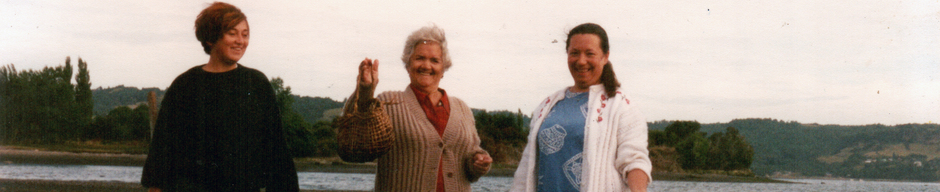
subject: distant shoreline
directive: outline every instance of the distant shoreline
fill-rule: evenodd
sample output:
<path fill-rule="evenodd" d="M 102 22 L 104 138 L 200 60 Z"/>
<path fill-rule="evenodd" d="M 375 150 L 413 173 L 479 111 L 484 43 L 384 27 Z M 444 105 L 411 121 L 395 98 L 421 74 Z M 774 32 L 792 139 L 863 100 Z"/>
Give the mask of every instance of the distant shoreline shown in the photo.
<path fill-rule="evenodd" d="M 0 162 L 7 164 L 32 164 L 55 165 L 99 165 L 122 166 L 135 166 L 142 167 L 146 160 L 147 155 L 141 154 L 90 153 L 82 153 L 51 151 L 46 151 L 35 149 L 20 149 L 0 146 Z M 303 172 L 361 173 L 375 173 L 375 163 L 346 163 L 334 157 L 332 158 L 295 158 L 294 160 L 297 171 Z M 683 181 L 706 182 L 751 182 L 774 183 L 793 183 L 787 181 L 775 180 L 770 178 L 734 176 L 714 174 L 701 174 L 658 172 L 652 172 L 654 181 Z M 499 166 L 490 171 L 486 176 L 512 177 L 516 167 L 506 166 Z"/>

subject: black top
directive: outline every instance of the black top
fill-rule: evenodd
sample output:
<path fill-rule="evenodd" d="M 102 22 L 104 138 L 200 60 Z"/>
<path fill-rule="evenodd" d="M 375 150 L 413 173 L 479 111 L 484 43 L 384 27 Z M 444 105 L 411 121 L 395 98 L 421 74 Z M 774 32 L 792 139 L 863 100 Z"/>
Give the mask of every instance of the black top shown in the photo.
<path fill-rule="evenodd" d="M 266 188 L 266 191 L 298 191 L 297 173 L 288 150 L 282 127 L 280 114 L 272 87 L 264 74 L 257 70 L 239 65 L 233 70 L 221 73 L 212 73 L 204 71 L 201 65 L 190 69 L 176 78 L 165 94 L 157 121 L 141 181 L 145 187 L 155 187 L 170 191 L 256 191 L 260 188 Z"/>

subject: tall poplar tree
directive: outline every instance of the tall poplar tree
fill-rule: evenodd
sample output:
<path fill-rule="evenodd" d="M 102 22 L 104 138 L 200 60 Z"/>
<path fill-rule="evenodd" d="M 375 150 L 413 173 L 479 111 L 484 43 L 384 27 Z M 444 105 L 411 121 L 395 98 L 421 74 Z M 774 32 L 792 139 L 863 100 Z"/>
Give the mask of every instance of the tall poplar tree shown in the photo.
<path fill-rule="evenodd" d="M 91 85 L 87 63 L 80 58 L 78 59 L 78 73 L 75 77 L 76 84 L 75 87 L 75 110 L 74 112 L 77 117 L 78 125 L 80 129 L 84 129 L 90 124 L 93 113 L 94 102 L 92 98 Z"/>
<path fill-rule="evenodd" d="M 10 105 L 13 95 L 11 91 L 12 81 L 17 76 L 15 69 L 12 64 L 10 65 L 0 67 L 0 110 L 0 134 L 0 144 L 6 144 L 12 137 L 14 133 L 12 129 L 13 123 L 13 115 L 18 111 Z"/>
<path fill-rule="evenodd" d="M 3 144 L 16 143 L 55 143 L 74 138 L 77 128 L 74 112 L 75 100 L 75 88 L 71 83 L 72 69 L 69 57 L 64 66 L 45 67 L 40 71 L 29 70 L 23 71 L 16 71 L 12 64 L 0 70 L 3 79 L 0 83 L 0 99 L 2 122 L 2 139 Z"/>

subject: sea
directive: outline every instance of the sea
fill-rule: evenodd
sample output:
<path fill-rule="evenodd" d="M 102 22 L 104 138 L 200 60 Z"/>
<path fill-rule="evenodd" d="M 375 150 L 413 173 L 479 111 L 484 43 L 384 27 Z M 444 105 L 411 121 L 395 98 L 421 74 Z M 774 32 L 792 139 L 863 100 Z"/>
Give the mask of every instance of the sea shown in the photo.
<path fill-rule="evenodd" d="M 650 184 L 649 191 L 940 191 L 940 183 L 932 182 L 867 181 L 863 180 L 788 179 L 777 179 L 794 182 L 795 183 L 750 183 L 716 182 L 664 181 L 655 181 Z M 131 166 L 66 165 L 1 164 L 0 169 L 0 178 L 7 179 L 39 180 L 82 181 L 114 181 L 138 183 L 143 168 Z M 375 179 L 373 174 L 349 173 L 298 172 L 299 185 L 301 189 L 317 190 L 372 190 Z M 473 191 L 508 191 L 512 181 L 512 177 L 494 177 L 486 176 L 472 184 Z"/>

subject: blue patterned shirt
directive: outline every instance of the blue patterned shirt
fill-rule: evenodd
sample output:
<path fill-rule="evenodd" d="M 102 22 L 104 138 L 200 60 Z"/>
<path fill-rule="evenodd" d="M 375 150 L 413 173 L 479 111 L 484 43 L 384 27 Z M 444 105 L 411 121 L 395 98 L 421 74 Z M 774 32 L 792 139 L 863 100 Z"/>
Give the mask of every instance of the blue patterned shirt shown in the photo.
<path fill-rule="evenodd" d="M 564 99 L 560 100 L 551 110 L 539 129 L 537 138 L 539 151 L 537 161 L 538 191 L 579 191 L 582 173 L 581 168 L 584 137 L 584 130 L 588 112 L 588 92 L 573 93 L 568 90 Z"/>

